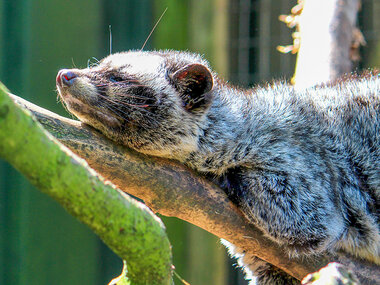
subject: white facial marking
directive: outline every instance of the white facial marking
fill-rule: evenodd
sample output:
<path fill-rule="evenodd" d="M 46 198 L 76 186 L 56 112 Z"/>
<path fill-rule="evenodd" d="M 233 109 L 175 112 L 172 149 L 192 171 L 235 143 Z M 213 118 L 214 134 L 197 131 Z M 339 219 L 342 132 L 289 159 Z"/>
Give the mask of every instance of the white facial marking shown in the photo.
<path fill-rule="evenodd" d="M 134 73 L 144 74 L 153 72 L 158 70 L 158 68 L 163 64 L 163 58 L 160 56 L 151 54 L 148 56 L 143 53 L 137 52 L 135 53 L 123 53 L 115 54 L 110 56 L 107 61 L 113 64 L 110 65 L 116 69 L 126 66 L 126 68 L 122 71 L 128 71 Z"/>

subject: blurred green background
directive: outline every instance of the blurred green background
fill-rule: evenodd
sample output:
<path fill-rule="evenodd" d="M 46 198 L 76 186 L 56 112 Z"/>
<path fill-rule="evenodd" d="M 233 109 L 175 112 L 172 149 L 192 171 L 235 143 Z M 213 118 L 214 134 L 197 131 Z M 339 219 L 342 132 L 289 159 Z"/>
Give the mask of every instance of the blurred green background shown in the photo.
<path fill-rule="evenodd" d="M 34 103 L 63 115 L 69 116 L 56 100 L 55 79 L 58 69 L 74 67 L 86 67 L 88 60 L 100 59 L 109 53 L 109 25 L 112 25 L 112 51 L 116 52 L 130 49 L 140 49 L 159 16 L 168 7 L 167 12 L 144 49 L 177 49 L 194 51 L 205 55 L 219 74 L 233 82 L 248 85 L 274 78 L 290 78 L 293 74 L 295 58 L 291 55 L 281 55 L 276 50 L 277 45 L 291 44 L 290 30 L 277 20 L 278 15 L 288 13 L 296 1 L 284 0 L 165 0 L 161 1 L 145 0 L 110 1 L 102 0 L 61 1 L 23 0 L 0 0 L 0 79 L 14 93 Z M 106 284 L 121 272 L 122 263 L 92 232 L 69 215 L 55 202 L 32 187 L 25 179 L 6 163 L 0 160 L 0 285 L 95 284 Z M 162 218 L 173 246 L 174 264 L 179 275 L 192 284 L 247 284 L 216 238 L 200 229 L 174 218 Z M 362 60 L 357 67 L 380 67 L 379 31 L 380 27 L 380 0 L 363 0 L 359 21 L 367 41 L 367 46 L 362 49 Z"/>

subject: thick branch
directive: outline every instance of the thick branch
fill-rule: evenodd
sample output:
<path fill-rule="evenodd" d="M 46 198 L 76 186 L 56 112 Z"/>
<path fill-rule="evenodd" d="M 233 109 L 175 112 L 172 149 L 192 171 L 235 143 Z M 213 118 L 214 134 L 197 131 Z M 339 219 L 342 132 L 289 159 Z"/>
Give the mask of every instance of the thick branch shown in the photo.
<path fill-rule="evenodd" d="M 0 82 L 0 156 L 6 160 L 27 177 L 30 182 L 42 191 L 56 200 L 73 215 L 86 224 L 117 254 L 128 262 L 128 276 L 132 284 L 171 284 L 171 248 L 163 224 L 147 207 L 109 185 L 87 166 L 86 162 L 75 155 L 45 131 L 37 121 L 13 102 Z"/>
<path fill-rule="evenodd" d="M 147 205 L 161 214 L 168 216 L 174 216 L 198 226 L 221 238 L 225 239 L 248 252 L 280 268 L 300 280 L 309 273 L 316 271 L 331 261 L 338 261 L 352 269 L 363 280 L 368 280 L 369 284 L 376 283 L 375 279 L 380 281 L 380 271 L 378 266 L 346 256 L 320 256 L 302 260 L 290 259 L 278 245 L 268 239 L 256 228 L 252 224 L 248 224 L 242 214 L 227 198 L 224 192 L 208 181 L 198 176 L 192 171 L 180 164 L 173 161 L 143 155 L 121 146 L 114 144 L 92 128 L 78 122 L 64 118 L 36 106 L 20 98 L 13 96 L 15 101 L 31 110 L 44 127 L 75 153 L 82 157 L 97 171 L 124 191 L 144 200 Z"/>

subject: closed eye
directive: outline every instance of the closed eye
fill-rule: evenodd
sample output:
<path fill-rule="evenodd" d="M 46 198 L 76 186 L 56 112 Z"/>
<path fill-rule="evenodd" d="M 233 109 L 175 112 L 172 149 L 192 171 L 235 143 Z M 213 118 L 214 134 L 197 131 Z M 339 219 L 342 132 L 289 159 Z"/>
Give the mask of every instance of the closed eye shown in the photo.
<path fill-rule="evenodd" d="M 111 82 L 119 82 L 124 81 L 124 79 L 118 76 L 110 76 L 109 79 Z"/>

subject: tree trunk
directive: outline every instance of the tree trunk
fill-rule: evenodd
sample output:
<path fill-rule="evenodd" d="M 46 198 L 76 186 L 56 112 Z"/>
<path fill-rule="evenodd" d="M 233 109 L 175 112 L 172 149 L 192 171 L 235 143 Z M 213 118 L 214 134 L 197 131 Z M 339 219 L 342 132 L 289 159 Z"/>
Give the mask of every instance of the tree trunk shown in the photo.
<path fill-rule="evenodd" d="M 359 0 L 307 0 L 299 17 L 298 28 L 300 43 L 297 59 L 295 75 L 293 79 L 297 89 L 306 88 L 317 84 L 330 82 L 335 80 L 344 74 L 351 72 L 352 66 L 350 52 L 356 29 L 356 24 L 357 14 L 359 7 Z"/>

